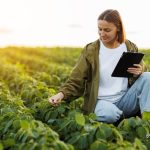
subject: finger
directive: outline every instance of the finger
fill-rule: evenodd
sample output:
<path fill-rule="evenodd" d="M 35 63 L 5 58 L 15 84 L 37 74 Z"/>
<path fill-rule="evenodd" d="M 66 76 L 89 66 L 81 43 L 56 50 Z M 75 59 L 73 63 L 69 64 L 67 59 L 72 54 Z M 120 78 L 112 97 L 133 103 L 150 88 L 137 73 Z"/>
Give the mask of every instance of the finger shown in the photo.
<path fill-rule="evenodd" d="M 142 73 L 143 69 L 141 65 L 139 64 L 134 64 L 134 67 L 135 65 L 137 69 Z"/>
<path fill-rule="evenodd" d="M 139 64 L 133 64 L 133 66 L 140 68 L 141 68 L 141 65 Z"/>
<path fill-rule="evenodd" d="M 59 106 L 60 104 L 61 103 L 57 101 L 57 102 L 52 103 L 52 106 Z"/>
<path fill-rule="evenodd" d="M 53 106 L 57 106 L 59 104 L 55 103 L 54 99 L 49 99 L 50 104 Z"/>
<path fill-rule="evenodd" d="M 48 101 L 52 104 L 55 104 L 55 100 L 52 98 L 51 97 Z"/>
<path fill-rule="evenodd" d="M 128 69 L 137 69 L 142 70 L 142 66 L 139 64 L 133 64 L 133 67 L 129 67 Z"/>
<path fill-rule="evenodd" d="M 61 99 L 54 99 L 53 102 L 54 105 L 59 105 L 61 103 Z"/>
<path fill-rule="evenodd" d="M 142 72 L 141 69 L 137 68 L 139 69 L 135 68 L 128 68 L 127 71 L 130 72 L 131 72 L 135 73 L 133 72 L 137 73 L 135 72 L 140 73 Z"/>
<path fill-rule="evenodd" d="M 132 70 L 130 71 L 134 70 L 137 71 L 141 71 L 141 68 L 137 68 L 133 67 L 131 68 L 126 69 L 128 70 Z"/>
<path fill-rule="evenodd" d="M 131 71 L 127 71 L 132 74 L 139 75 L 141 73 L 138 71 L 133 71 L 129 70 Z"/>

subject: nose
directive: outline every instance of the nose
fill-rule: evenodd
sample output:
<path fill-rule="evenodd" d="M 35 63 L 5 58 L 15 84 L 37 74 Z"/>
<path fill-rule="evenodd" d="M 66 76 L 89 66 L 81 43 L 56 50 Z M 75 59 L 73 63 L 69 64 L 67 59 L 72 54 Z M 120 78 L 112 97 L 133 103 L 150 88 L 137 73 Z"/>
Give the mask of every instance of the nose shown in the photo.
<path fill-rule="evenodd" d="M 101 32 L 100 30 L 100 35 L 103 36 L 105 36 L 105 32 L 102 30 Z"/>

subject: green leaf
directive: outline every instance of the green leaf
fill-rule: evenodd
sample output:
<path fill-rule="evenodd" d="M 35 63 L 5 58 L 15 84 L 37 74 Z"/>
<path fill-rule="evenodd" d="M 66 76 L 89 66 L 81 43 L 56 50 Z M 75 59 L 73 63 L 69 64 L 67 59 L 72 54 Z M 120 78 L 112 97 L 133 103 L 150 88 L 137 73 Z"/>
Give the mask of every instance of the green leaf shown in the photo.
<path fill-rule="evenodd" d="M 54 110 L 56 111 L 51 112 L 50 115 L 51 120 L 52 119 L 56 119 L 59 114 L 58 115 L 58 111 Z"/>
<path fill-rule="evenodd" d="M 136 149 L 143 150 L 147 150 L 146 146 L 142 143 L 139 139 L 135 138 L 134 146 Z"/>
<path fill-rule="evenodd" d="M 14 119 L 13 124 L 14 129 L 19 129 L 20 127 L 20 120 L 18 119 L 19 120 L 15 120 Z"/>
<path fill-rule="evenodd" d="M 113 133 L 115 137 L 118 141 L 123 142 L 123 138 L 120 132 L 115 128 L 111 129 L 113 130 Z"/>
<path fill-rule="evenodd" d="M 82 150 L 85 149 L 87 149 L 89 143 L 88 142 L 88 138 L 87 140 L 88 134 L 86 133 L 84 133 L 80 135 L 80 138 L 77 143 L 76 143 L 78 148 Z"/>
<path fill-rule="evenodd" d="M 3 133 L 6 133 L 8 131 L 12 124 L 13 120 L 12 120 L 8 121 L 8 122 L 5 127 L 3 131 Z"/>
<path fill-rule="evenodd" d="M 63 142 L 58 140 L 56 141 L 55 142 L 54 149 L 59 150 L 68 150 L 68 148 L 66 144 Z"/>
<path fill-rule="evenodd" d="M 75 144 L 80 138 L 80 134 L 79 134 L 75 136 L 73 136 L 66 142 L 70 144 Z"/>
<path fill-rule="evenodd" d="M 47 122 L 47 124 L 53 124 L 56 119 L 49 119 Z"/>
<path fill-rule="evenodd" d="M 90 113 L 89 116 L 90 119 L 95 120 L 96 120 L 96 114 L 94 113 Z"/>
<path fill-rule="evenodd" d="M 97 129 L 95 127 L 90 124 L 86 124 L 84 127 L 84 129 L 86 132 L 95 131 Z"/>
<path fill-rule="evenodd" d="M 0 145 L 0 150 L 3 150 L 3 146 L 1 142 Z"/>
<path fill-rule="evenodd" d="M 103 143 L 99 141 L 95 141 L 95 142 L 91 144 L 90 149 L 91 150 L 107 150 L 108 147 L 107 144 Z"/>
<path fill-rule="evenodd" d="M 78 124 L 82 126 L 86 125 L 85 124 L 85 119 L 83 115 L 84 114 L 78 113 L 75 114 L 75 119 L 77 123 Z"/>
<path fill-rule="evenodd" d="M 15 140 L 13 139 L 8 139 L 10 138 L 7 139 L 3 141 L 5 148 L 11 147 L 11 146 L 15 145 Z"/>
<path fill-rule="evenodd" d="M 71 120 L 67 120 L 69 119 L 65 120 L 64 121 L 60 126 L 60 129 L 57 131 L 62 131 L 73 121 Z"/>
<path fill-rule="evenodd" d="M 103 131 L 104 131 L 106 139 L 107 138 L 112 136 L 112 131 L 111 127 L 107 124 L 103 124 L 100 126 Z"/>
<path fill-rule="evenodd" d="M 135 128 L 137 124 L 136 121 L 136 119 L 132 117 L 133 118 L 128 119 L 128 122 L 129 126 Z"/>
<path fill-rule="evenodd" d="M 27 140 L 29 136 L 27 132 L 26 131 L 22 137 L 21 142 L 23 143 L 27 142 Z"/>
<path fill-rule="evenodd" d="M 99 127 L 98 128 L 96 132 L 96 139 L 106 139 L 106 136 L 104 131 Z"/>
<path fill-rule="evenodd" d="M 145 128 L 143 127 L 138 127 L 136 130 L 139 137 L 141 138 L 145 138 L 147 133 Z"/>
<path fill-rule="evenodd" d="M 30 126 L 29 122 L 25 120 L 21 120 L 20 124 L 21 122 L 21 128 L 26 129 L 30 128 Z"/>
<path fill-rule="evenodd" d="M 65 112 L 65 108 L 61 106 L 57 108 L 59 109 L 58 110 L 59 114 L 61 114 Z"/>
<path fill-rule="evenodd" d="M 142 115 L 142 119 L 145 120 L 150 120 L 150 112 L 143 112 Z"/>

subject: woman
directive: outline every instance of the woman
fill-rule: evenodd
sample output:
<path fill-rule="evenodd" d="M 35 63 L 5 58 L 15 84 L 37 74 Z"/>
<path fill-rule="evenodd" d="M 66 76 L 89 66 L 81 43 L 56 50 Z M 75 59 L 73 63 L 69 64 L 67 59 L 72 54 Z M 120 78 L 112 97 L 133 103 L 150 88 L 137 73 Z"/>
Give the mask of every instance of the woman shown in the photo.
<path fill-rule="evenodd" d="M 97 120 L 102 122 L 113 123 L 120 119 L 123 114 L 126 118 L 127 117 L 133 116 L 140 110 L 142 114 L 145 111 L 150 112 L 150 72 L 144 72 L 145 68 L 143 62 L 139 64 L 134 64 L 134 67 L 128 68 L 128 72 L 133 74 L 133 78 L 127 78 L 111 77 L 112 72 L 116 65 L 123 52 L 130 51 L 138 52 L 138 49 L 135 44 L 126 39 L 123 24 L 119 12 L 115 10 L 110 9 L 103 12 L 98 18 L 98 31 L 100 38 L 94 42 L 91 43 L 85 46 L 84 50 L 82 51 L 81 55 L 68 80 L 58 93 L 50 98 L 49 101 L 52 105 L 58 105 L 62 99 L 66 100 L 70 100 L 75 99 L 83 95 L 84 99 L 83 109 L 85 113 L 89 113 L 93 112 L 97 115 Z"/>

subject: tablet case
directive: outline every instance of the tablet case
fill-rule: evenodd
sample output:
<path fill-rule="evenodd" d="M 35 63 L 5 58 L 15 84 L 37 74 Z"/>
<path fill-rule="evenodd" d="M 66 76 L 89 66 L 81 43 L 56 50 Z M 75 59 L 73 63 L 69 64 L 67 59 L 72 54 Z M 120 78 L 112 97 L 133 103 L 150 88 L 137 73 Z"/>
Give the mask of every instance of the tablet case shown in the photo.
<path fill-rule="evenodd" d="M 131 52 L 123 52 L 123 53 L 118 62 L 111 76 L 114 77 L 133 77 L 133 74 L 132 74 L 128 72 L 127 71 L 128 68 L 130 67 L 134 67 L 133 64 L 139 64 L 141 61 L 144 55 L 143 53 Z"/>

